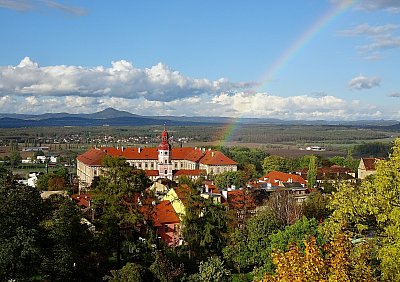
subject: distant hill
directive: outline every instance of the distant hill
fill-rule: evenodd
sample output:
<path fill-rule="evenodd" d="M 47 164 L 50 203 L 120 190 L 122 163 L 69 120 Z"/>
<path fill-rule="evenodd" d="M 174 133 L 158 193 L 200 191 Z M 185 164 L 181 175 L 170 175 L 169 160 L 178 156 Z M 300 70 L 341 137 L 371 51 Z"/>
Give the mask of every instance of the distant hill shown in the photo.
<path fill-rule="evenodd" d="M 36 115 L 26 114 L 0 114 L 0 128 L 29 127 L 62 126 L 100 126 L 104 125 L 119 126 L 160 125 L 166 123 L 170 125 L 192 126 L 199 125 L 226 124 L 234 122 L 242 124 L 263 125 L 335 125 L 350 126 L 373 127 L 383 127 L 394 130 L 400 126 L 399 121 L 391 120 L 371 120 L 349 121 L 332 121 L 318 120 L 314 121 L 296 120 L 291 121 L 269 118 L 238 118 L 238 119 L 226 117 L 205 117 L 167 116 L 141 116 L 130 113 L 126 111 L 120 111 L 113 108 L 108 108 L 101 111 L 89 114 L 50 113 Z"/>

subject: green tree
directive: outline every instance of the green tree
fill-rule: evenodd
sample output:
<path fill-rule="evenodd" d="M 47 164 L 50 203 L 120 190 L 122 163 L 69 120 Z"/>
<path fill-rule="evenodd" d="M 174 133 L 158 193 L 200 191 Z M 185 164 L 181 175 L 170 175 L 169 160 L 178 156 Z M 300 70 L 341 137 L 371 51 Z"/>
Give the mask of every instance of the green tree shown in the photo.
<path fill-rule="evenodd" d="M 11 167 L 14 167 L 20 164 L 22 159 L 21 155 L 20 154 L 17 150 L 13 150 L 10 155 L 9 158 L 10 163 Z"/>
<path fill-rule="evenodd" d="M 219 204 L 214 204 L 211 200 L 200 197 L 197 191 L 192 190 L 188 196 L 187 206 L 186 206 L 182 224 L 183 226 L 182 235 L 186 242 L 185 246 L 187 249 L 189 254 L 189 258 L 197 260 L 202 260 L 211 255 L 220 255 L 226 243 L 227 223 L 227 213 L 225 208 Z"/>
<path fill-rule="evenodd" d="M 146 269 L 140 265 L 135 263 L 127 263 L 126 265 L 119 270 L 111 270 L 111 276 L 107 275 L 108 276 L 105 276 L 103 280 L 106 280 L 112 282 L 146 282 L 147 280 L 146 273 Z"/>
<path fill-rule="evenodd" d="M 161 282 L 168 282 L 179 281 L 182 276 L 183 276 L 184 272 L 183 264 L 176 266 L 164 253 L 160 251 L 156 251 L 155 254 L 155 259 L 153 263 L 151 265 L 149 269 L 153 274 L 153 276 Z"/>
<path fill-rule="evenodd" d="M 307 176 L 308 187 L 311 188 L 313 188 L 314 187 L 316 183 L 317 173 L 317 160 L 316 156 L 311 156 L 309 160 L 309 162 Z"/>
<path fill-rule="evenodd" d="M 400 155 L 400 139 L 396 139 L 394 147 L 392 148 L 393 152 L 387 161 L 382 160 L 377 163 L 376 173 L 374 177 L 363 182 L 359 188 L 345 183 L 341 184 L 337 191 L 333 196 L 330 206 L 333 210 L 332 215 L 327 223 L 323 227 L 325 231 L 328 235 L 337 233 L 339 229 L 346 229 L 360 236 L 367 234 L 373 234 L 378 243 L 377 257 L 380 261 L 379 270 L 383 276 L 380 278 L 384 281 L 396 281 L 400 280 L 400 250 Z"/>
<path fill-rule="evenodd" d="M 7 281 L 15 280 L 20 281 L 27 281 L 31 279 L 33 275 L 37 274 L 41 260 L 40 237 L 41 232 L 40 223 L 43 216 L 42 205 L 42 200 L 38 190 L 28 186 L 17 184 L 13 179 L 11 172 L 0 168 L 0 202 L 1 202 L 0 215 L 0 281 Z"/>
<path fill-rule="evenodd" d="M 290 161 L 287 159 L 279 156 L 273 155 L 265 157 L 263 163 L 263 165 L 264 173 L 268 173 L 272 171 L 276 171 L 287 172 L 290 170 L 291 166 Z"/>
<path fill-rule="evenodd" d="M 215 256 L 212 256 L 207 259 L 207 261 L 201 261 L 199 267 L 199 272 L 193 275 L 192 279 L 193 281 L 206 282 L 224 282 L 231 281 L 230 278 L 230 271 L 226 269 L 224 263 L 220 258 Z"/>
<path fill-rule="evenodd" d="M 317 190 L 309 194 L 306 200 L 303 204 L 303 215 L 310 219 L 314 218 L 321 222 L 326 219 L 330 215 L 330 211 L 328 207 L 329 200 L 329 196 L 325 194 L 323 194 Z"/>
<path fill-rule="evenodd" d="M 45 230 L 46 238 L 44 248 L 46 251 L 42 266 L 44 273 L 53 281 L 72 281 L 77 279 L 77 277 L 85 277 L 84 274 L 88 267 L 87 258 L 92 251 L 92 234 L 88 229 L 88 225 L 82 221 L 82 215 L 78 207 L 72 204 L 70 200 L 61 196 L 56 195 L 46 200 L 48 213 L 45 220 L 41 223 Z"/>
<path fill-rule="evenodd" d="M 216 175 L 214 180 L 217 187 L 221 188 L 225 188 L 233 186 L 232 185 L 236 187 L 236 188 L 240 188 L 244 186 L 246 182 L 246 176 L 244 172 L 242 171 L 229 171 L 231 172 L 226 172 Z"/>
<path fill-rule="evenodd" d="M 239 273 L 251 270 L 256 267 L 272 267 L 272 260 L 270 256 L 271 251 L 269 235 L 271 235 L 282 227 L 282 223 L 278 220 L 273 212 L 267 209 L 262 211 L 261 211 L 249 218 L 244 224 L 241 229 L 235 228 L 229 236 L 229 241 L 223 251 L 224 257 Z M 267 269 L 271 272 L 271 268 Z"/>
<path fill-rule="evenodd" d="M 94 205 L 100 216 L 97 221 L 99 229 L 102 230 L 102 241 L 105 248 L 111 253 L 115 250 L 117 253 L 117 263 L 119 267 L 121 259 L 121 247 L 122 245 L 121 230 L 126 229 L 133 231 L 133 227 L 142 220 L 142 214 L 140 211 L 140 196 L 151 183 L 142 170 L 136 170 L 129 166 L 125 159 L 121 158 L 106 157 L 103 162 L 104 171 L 94 190 Z"/>

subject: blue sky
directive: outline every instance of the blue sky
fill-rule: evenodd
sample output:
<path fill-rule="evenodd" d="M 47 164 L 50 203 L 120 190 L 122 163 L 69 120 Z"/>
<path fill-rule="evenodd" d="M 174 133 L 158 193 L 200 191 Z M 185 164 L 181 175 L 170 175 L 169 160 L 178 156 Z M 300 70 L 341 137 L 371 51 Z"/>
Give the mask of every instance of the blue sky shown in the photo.
<path fill-rule="evenodd" d="M 398 70 L 400 63 L 400 0 L 319 0 L 187 1 L 112 1 L 0 0 L 0 37 L 0 112 L 35 113 L 56 112 L 89 113 L 111 107 L 142 115 L 162 115 L 260 117 L 315 120 L 400 119 L 400 87 Z"/>

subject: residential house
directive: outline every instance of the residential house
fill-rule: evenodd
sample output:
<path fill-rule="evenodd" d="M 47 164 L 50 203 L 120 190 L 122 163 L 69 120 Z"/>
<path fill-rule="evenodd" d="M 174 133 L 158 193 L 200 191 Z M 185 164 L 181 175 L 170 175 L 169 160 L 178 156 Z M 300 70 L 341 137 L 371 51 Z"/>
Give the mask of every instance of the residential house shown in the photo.
<path fill-rule="evenodd" d="M 361 158 L 358 169 L 358 178 L 363 180 L 364 179 L 369 175 L 375 174 L 376 172 L 376 164 L 379 160 L 383 160 L 380 158 Z"/>

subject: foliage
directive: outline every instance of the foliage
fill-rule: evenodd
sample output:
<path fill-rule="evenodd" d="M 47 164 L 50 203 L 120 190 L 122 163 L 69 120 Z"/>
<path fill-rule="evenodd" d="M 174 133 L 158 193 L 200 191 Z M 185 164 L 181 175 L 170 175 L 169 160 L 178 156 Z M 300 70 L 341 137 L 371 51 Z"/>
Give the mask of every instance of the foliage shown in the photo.
<path fill-rule="evenodd" d="M 282 223 L 276 218 L 274 213 L 267 209 L 267 210 L 260 211 L 247 220 L 241 229 L 235 228 L 229 236 L 229 241 L 223 251 L 224 257 L 228 262 L 231 265 L 239 272 L 247 271 L 256 267 L 264 266 L 264 265 L 273 263 L 270 257 L 270 242 L 269 235 L 274 233 L 282 227 Z"/>
<path fill-rule="evenodd" d="M 83 223 L 81 213 L 77 206 L 73 205 L 70 200 L 58 195 L 49 198 L 46 202 L 48 213 L 44 222 L 41 222 L 46 234 L 45 251 L 42 266 L 44 273 L 48 274 L 52 281 L 71 281 L 85 272 L 88 267 L 86 258 L 92 248 L 91 243 L 93 235 L 89 232 L 87 224 Z"/>
<path fill-rule="evenodd" d="M 324 227 L 327 234 L 333 234 L 342 229 L 346 229 L 358 234 L 373 236 L 380 242 L 377 252 L 377 257 L 380 261 L 380 270 L 383 281 L 396 281 L 400 279 L 400 270 L 398 266 L 400 263 L 400 223 L 399 219 L 400 211 L 400 139 L 396 139 L 392 154 L 389 160 L 378 162 L 375 176 L 364 181 L 360 187 L 355 187 L 348 184 L 342 184 L 334 195 L 330 207 L 334 209 L 331 217 Z"/>
<path fill-rule="evenodd" d="M 10 155 L 9 158 L 9 160 L 11 167 L 14 167 L 21 163 L 22 158 L 20 154 L 17 150 L 13 150 Z"/>
<path fill-rule="evenodd" d="M 182 277 L 184 272 L 183 263 L 178 266 L 174 265 L 168 258 L 165 254 L 160 251 L 156 251 L 155 255 L 155 259 L 153 263 L 150 267 L 150 271 L 153 273 L 154 277 L 158 279 L 159 281 L 164 282 L 179 281 L 180 277 Z"/>
<path fill-rule="evenodd" d="M 42 202 L 39 191 L 34 188 L 27 186 L 18 184 L 14 181 L 10 172 L 1 168 L 0 189 L 0 201 L 1 203 L 0 212 L 0 281 L 16 280 L 27 281 L 38 271 L 41 256 L 40 239 L 40 222 L 43 216 L 43 212 L 41 208 Z"/>
<path fill-rule="evenodd" d="M 392 145 L 388 143 L 374 142 L 370 142 L 372 143 L 366 143 L 354 146 L 354 154 L 359 155 L 357 156 L 372 157 L 386 157 L 389 155 L 390 149 Z"/>
<path fill-rule="evenodd" d="M 328 208 L 329 196 L 325 194 L 322 194 L 320 191 L 316 190 L 311 193 L 308 196 L 306 200 L 303 204 L 303 215 L 310 219 L 314 218 L 321 222 L 327 218 L 330 214 L 330 210 Z"/>
<path fill-rule="evenodd" d="M 111 275 L 113 276 L 106 275 L 103 280 L 107 280 L 111 282 L 145 282 L 146 280 L 146 269 L 140 265 L 135 263 L 127 263 L 126 265 L 119 270 L 111 270 Z"/>
<path fill-rule="evenodd" d="M 136 224 L 140 219 L 140 213 L 138 210 L 139 206 L 137 197 L 152 183 L 145 175 L 144 171 L 132 169 L 126 161 L 122 158 L 106 157 L 103 162 L 104 169 L 104 173 L 100 176 L 100 180 L 94 190 L 95 194 L 94 202 L 97 208 L 101 210 L 102 213 L 116 218 L 118 226 L 123 226 L 127 224 Z"/>
<path fill-rule="evenodd" d="M 199 267 L 199 272 L 193 275 L 192 278 L 193 281 L 206 282 L 226 282 L 230 281 L 230 271 L 226 269 L 224 263 L 220 258 L 215 256 L 212 256 L 207 259 L 207 261 L 201 261 Z"/>
<path fill-rule="evenodd" d="M 245 185 L 246 181 L 246 176 L 244 172 L 242 171 L 229 171 L 216 175 L 214 181 L 217 187 L 221 188 L 225 188 L 233 186 L 232 185 L 238 188 L 242 187 Z"/>
<path fill-rule="evenodd" d="M 272 155 L 265 158 L 264 159 L 263 164 L 263 168 L 265 173 L 270 173 L 268 172 L 274 171 L 289 172 L 291 167 L 289 160 L 285 158 L 278 156 Z"/>
<path fill-rule="evenodd" d="M 295 222 L 294 224 L 286 226 L 284 230 L 280 230 L 275 233 L 270 235 L 269 237 L 271 244 L 272 249 L 283 251 L 287 251 L 287 246 L 294 243 L 298 245 L 302 250 L 305 247 L 302 245 L 302 241 L 310 237 L 310 236 L 317 237 L 318 228 L 318 224 L 315 218 L 309 219 L 303 217 Z"/>
<path fill-rule="evenodd" d="M 227 213 L 225 208 L 219 204 L 215 204 L 208 200 L 201 197 L 194 190 L 189 197 L 187 206 L 185 210 L 185 215 L 183 219 L 183 227 L 182 234 L 186 242 L 186 247 L 189 252 L 189 257 L 201 260 L 211 255 L 220 255 L 226 242 L 227 224 Z"/>
<path fill-rule="evenodd" d="M 38 189 L 42 191 L 57 191 L 66 190 L 70 188 L 69 181 L 69 174 L 67 169 L 58 169 L 56 171 L 39 176 L 39 177 L 36 183 Z"/>
<path fill-rule="evenodd" d="M 315 156 L 311 156 L 309 160 L 309 162 L 307 176 L 308 187 L 311 188 L 313 188 L 314 187 L 316 183 L 317 173 L 317 159 Z"/>
<path fill-rule="evenodd" d="M 301 218 L 303 214 L 302 211 L 302 205 L 299 205 L 296 200 L 288 190 L 282 189 L 278 189 L 273 193 L 272 193 L 266 202 L 265 205 L 274 213 L 276 218 L 285 225 L 293 224 L 296 220 Z"/>
<path fill-rule="evenodd" d="M 121 253 L 123 241 L 135 231 L 134 227 L 144 219 L 140 209 L 142 205 L 141 198 L 145 190 L 151 183 L 142 170 L 135 170 L 122 158 L 106 157 L 103 161 L 104 171 L 94 189 L 94 204 L 98 217 L 95 223 L 101 232 L 100 242 L 109 256 L 116 252 L 117 264 L 117 269 L 121 262 Z"/>
<path fill-rule="evenodd" d="M 318 246 L 314 237 L 310 237 L 308 240 L 304 240 L 305 249 L 303 253 L 298 245 L 291 244 L 286 252 L 276 251 L 272 254 L 274 262 L 277 267 L 275 275 L 265 275 L 263 282 L 276 281 L 297 281 L 301 282 L 316 281 L 326 282 L 335 281 L 376 281 L 373 275 L 372 269 L 368 265 L 368 255 L 361 249 L 351 245 L 348 237 L 342 233 L 338 233 L 335 238 L 323 247 Z"/>
<path fill-rule="evenodd" d="M 260 177 L 264 171 L 262 166 L 264 158 L 269 155 L 263 150 L 257 148 L 237 147 L 223 147 L 218 149 L 220 150 L 226 155 L 238 163 L 238 170 L 246 170 L 246 166 L 250 165 L 254 166 L 254 172 L 253 177 Z"/>

